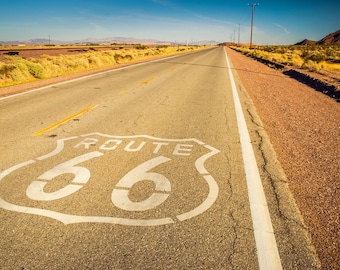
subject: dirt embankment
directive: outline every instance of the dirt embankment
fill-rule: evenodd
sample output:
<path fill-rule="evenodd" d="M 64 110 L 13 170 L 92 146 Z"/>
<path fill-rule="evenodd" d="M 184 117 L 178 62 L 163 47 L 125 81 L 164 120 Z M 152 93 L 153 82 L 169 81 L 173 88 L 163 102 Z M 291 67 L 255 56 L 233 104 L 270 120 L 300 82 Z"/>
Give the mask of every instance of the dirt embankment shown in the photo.
<path fill-rule="evenodd" d="M 259 62 L 227 48 L 227 53 L 247 92 L 251 98 L 262 121 L 289 181 L 289 186 L 304 218 L 305 223 L 309 230 L 323 269 L 340 269 L 340 162 L 340 104 L 335 100 L 288 76 Z"/>

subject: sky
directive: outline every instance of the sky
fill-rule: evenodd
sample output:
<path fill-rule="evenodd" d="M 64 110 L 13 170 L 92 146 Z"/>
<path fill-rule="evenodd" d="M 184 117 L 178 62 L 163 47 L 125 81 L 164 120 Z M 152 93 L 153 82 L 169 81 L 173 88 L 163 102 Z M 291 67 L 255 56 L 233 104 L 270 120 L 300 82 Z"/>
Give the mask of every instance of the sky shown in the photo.
<path fill-rule="evenodd" d="M 260 3 L 254 9 L 253 43 L 260 45 L 285 45 L 294 44 L 304 39 L 319 40 L 328 34 L 340 30 L 340 1 L 336 0 L 260 0 L 256 2 L 240 0 L 60 0 L 56 1 L 40 0 L 1 0 L 0 11 L 0 41 L 20 41 L 39 38 L 63 41 L 71 41 L 89 38 L 128 37 L 143 39 L 155 39 L 160 41 L 181 42 L 193 42 L 205 40 L 213 40 L 219 42 L 234 42 L 249 43 L 252 13 L 252 8 L 249 4 Z"/>

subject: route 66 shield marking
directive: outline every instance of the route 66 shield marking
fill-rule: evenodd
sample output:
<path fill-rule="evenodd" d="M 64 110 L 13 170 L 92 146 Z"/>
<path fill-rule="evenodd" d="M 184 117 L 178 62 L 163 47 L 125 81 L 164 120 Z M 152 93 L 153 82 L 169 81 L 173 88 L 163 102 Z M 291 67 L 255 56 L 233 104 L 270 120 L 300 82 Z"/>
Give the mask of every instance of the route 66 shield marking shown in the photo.
<path fill-rule="evenodd" d="M 217 183 L 204 166 L 207 160 L 220 151 L 194 138 L 188 139 L 170 139 L 158 138 L 146 135 L 124 136 L 115 136 L 98 133 L 91 133 L 57 140 L 57 146 L 53 151 L 43 156 L 16 165 L 0 173 L 0 207 L 6 210 L 43 216 L 53 218 L 67 224 L 87 222 L 107 223 L 137 226 L 152 226 L 168 224 L 187 220 L 203 213 L 213 205 L 217 198 L 219 190 Z M 175 202 L 183 202 L 181 206 L 169 213 L 171 205 Z M 192 168 L 188 168 L 188 161 L 193 163 Z M 169 174 L 170 168 L 173 173 L 176 167 L 175 173 Z"/>

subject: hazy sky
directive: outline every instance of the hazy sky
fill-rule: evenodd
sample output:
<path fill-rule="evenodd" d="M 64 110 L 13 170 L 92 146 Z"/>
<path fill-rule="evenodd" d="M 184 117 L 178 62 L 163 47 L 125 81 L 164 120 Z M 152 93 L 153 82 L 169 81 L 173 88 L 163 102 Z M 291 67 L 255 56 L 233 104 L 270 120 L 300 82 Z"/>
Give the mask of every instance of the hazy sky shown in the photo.
<path fill-rule="evenodd" d="M 66 0 L 51 1 L 45 0 L 1 0 L 0 7 L 0 41 L 10 41 L 40 38 L 65 41 L 70 41 L 88 38 L 125 37 L 142 38 L 182 42 L 188 41 L 213 40 L 220 42 L 233 40 L 238 41 L 238 31 L 240 23 L 240 42 L 250 42 L 250 28 L 252 9 L 247 3 L 260 3 L 255 8 L 253 42 L 260 45 L 275 44 L 293 44 L 307 38 L 313 40 L 318 40 L 330 33 L 340 29 L 340 0 L 328 0 L 310 1 L 300 0 L 265 0 L 257 2 L 252 2 L 240 0 Z"/>

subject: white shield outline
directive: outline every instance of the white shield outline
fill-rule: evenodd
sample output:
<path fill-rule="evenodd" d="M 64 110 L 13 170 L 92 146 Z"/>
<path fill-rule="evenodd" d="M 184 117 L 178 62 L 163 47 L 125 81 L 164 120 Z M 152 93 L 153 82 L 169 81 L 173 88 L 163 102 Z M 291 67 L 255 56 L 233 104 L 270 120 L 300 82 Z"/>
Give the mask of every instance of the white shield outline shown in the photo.
<path fill-rule="evenodd" d="M 56 148 L 51 152 L 45 155 L 39 157 L 34 160 L 29 160 L 11 167 L 8 169 L 0 173 L 0 181 L 8 175 L 16 170 L 34 163 L 48 158 L 58 154 L 64 149 L 64 142 L 70 140 L 76 139 L 80 137 L 86 137 L 95 135 L 110 138 L 116 138 L 120 139 L 131 138 L 146 138 L 159 141 L 184 142 L 192 141 L 210 150 L 210 152 L 202 156 L 195 161 L 195 166 L 198 172 L 200 173 L 207 183 L 209 188 L 209 192 L 205 200 L 197 207 L 185 213 L 175 216 L 180 222 L 194 217 L 204 212 L 212 206 L 218 197 L 219 188 L 215 180 L 206 169 L 204 165 L 205 161 L 221 151 L 194 138 L 188 139 L 169 139 L 159 138 L 147 135 L 120 136 L 116 136 L 104 134 L 97 132 L 93 133 L 61 139 L 58 139 Z M 122 225 L 143 226 L 154 226 L 175 223 L 173 219 L 169 217 L 156 219 L 133 219 L 102 216 L 83 216 L 71 215 L 49 210 L 22 206 L 13 204 L 6 201 L 0 197 L 0 207 L 6 210 L 23 213 L 38 215 L 52 218 L 61 222 L 66 225 L 76 223 L 109 223 Z"/>

